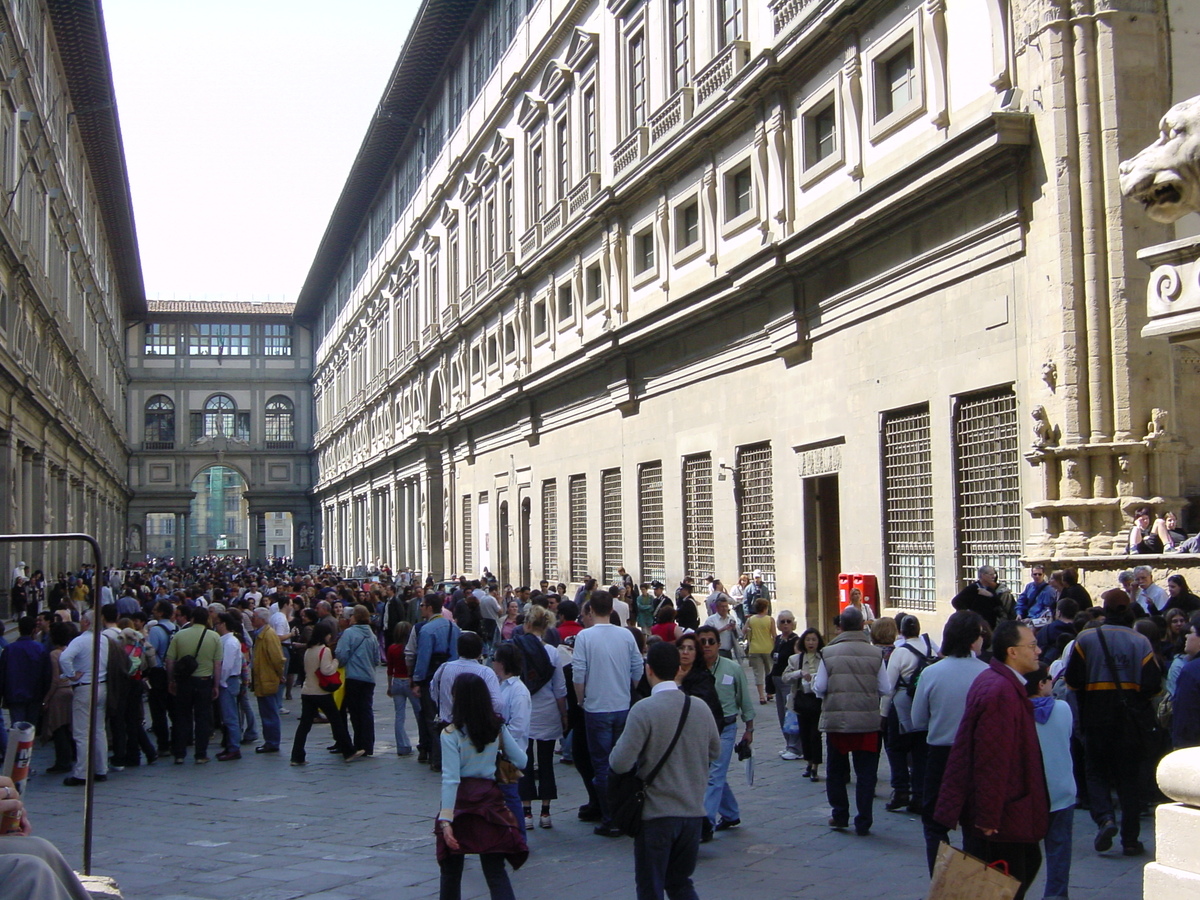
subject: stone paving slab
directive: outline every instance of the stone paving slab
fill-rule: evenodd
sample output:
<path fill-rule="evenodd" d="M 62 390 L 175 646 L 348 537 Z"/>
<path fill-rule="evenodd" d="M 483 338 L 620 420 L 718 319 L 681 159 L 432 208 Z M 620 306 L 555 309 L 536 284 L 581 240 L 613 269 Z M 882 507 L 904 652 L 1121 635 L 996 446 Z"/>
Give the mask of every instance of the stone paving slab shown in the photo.
<path fill-rule="evenodd" d="M 437 777 L 412 757 L 396 758 L 392 741 L 392 704 L 380 687 L 376 693 L 376 756 L 351 765 L 323 752 L 330 740 L 328 725 L 315 727 L 309 737 L 308 767 L 290 768 L 287 751 L 300 707 L 298 695 L 284 720 L 284 753 L 256 756 L 248 746 L 241 761 L 203 766 L 159 764 L 114 773 L 96 791 L 93 872 L 115 877 L 126 900 L 405 900 L 438 896 L 438 869 L 434 854 L 431 821 L 439 806 Z M 864 838 L 828 830 L 824 786 L 800 778 L 802 764 L 779 760 L 782 736 L 764 720 L 758 731 L 756 785 L 749 789 L 736 766 L 731 782 L 741 805 L 743 825 L 702 846 L 696 879 L 699 896 L 710 899 L 797 897 L 809 900 L 845 900 L 849 895 L 914 900 L 925 897 L 927 884 L 921 828 L 917 817 L 882 810 L 887 791 L 886 762 L 882 762 L 873 833 Z M 596 838 L 574 815 L 586 795 L 573 768 L 559 763 L 556 770 L 560 799 L 553 804 L 553 830 L 532 829 L 529 862 L 510 877 L 521 900 L 614 900 L 634 897 L 631 841 Z M 1085 812 L 1076 813 L 1071 896 L 1076 900 L 1133 900 L 1142 896 L 1142 867 L 1148 860 L 1092 852 L 1093 825 Z M 81 866 L 82 791 L 61 785 L 61 777 L 34 775 L 26 794 L 36 833 L 56 843 L 72 865 Z M 466 863 L 463 898 L 488 896 L 476 859 Z M 38 747 L 34 768 L 51 765 L 51 749 Z M 1152 819 L 1144 819 L 1143 839 L 1153 853 Z M 1028 897 L 1042 897 L 1041 878 Z M 415 729 L 410 717 L 407 730 L 415 745 Z"/>

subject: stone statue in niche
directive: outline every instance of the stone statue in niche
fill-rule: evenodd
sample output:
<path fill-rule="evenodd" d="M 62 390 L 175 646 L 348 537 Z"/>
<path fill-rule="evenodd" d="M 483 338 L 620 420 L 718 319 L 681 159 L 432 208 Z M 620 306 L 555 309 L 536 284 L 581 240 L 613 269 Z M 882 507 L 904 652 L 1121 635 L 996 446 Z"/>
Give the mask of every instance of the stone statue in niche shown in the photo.
<path fill-rule="evenodd" d="M 1038 405 L 1032 411 L 1031 416 L 1034 420 L 1033 429 L 1033 447 L 1038 450 L 1057 444 L 1057 429 L 1051 425 L 1048 414 L 1044 406 Z"/>
<path fill-rule="evenodd" d="M 1149 218 L 1158 222 L 1171 224 L 1190 212 L 1200 212 L 1200 95 L 1176 104 L 1161 118 L 1159 138 L 1133 157 L 1120 163 L 1120 187 L 1124 196 L 1142 204 Z"/>
<path fill-rule="evenodd" d="M 1169 412 L 1167 409 L 1159 408 L 1153 408 L 1150 422 L 1148 424 L 1148 429 L 1145 440 L 1152 441 L 1163 438 L 1167 435 L 1168 428 Z"/>
<path fill-rule="evenodd" d="M 141 528 L 135 524 L 129 526 L 127 540 L 128 553 L 142 553 L 142 533 Z"/>
<path fill-rule="evenodd" d="M 308 523 L 303 523 L 300 527 L 298 533 L 298 538 L 297 542 L 299 550 L 307 550 L 311 549 L 312 537 L 312 530 Z"/>

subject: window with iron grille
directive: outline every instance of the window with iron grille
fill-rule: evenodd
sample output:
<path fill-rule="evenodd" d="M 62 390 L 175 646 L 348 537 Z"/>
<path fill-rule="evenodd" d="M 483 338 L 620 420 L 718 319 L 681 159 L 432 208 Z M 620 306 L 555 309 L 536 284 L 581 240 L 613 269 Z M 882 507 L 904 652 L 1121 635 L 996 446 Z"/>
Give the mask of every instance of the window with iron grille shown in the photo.
<path fill-rule="evenodd" d="M 749 572 L 760 570 L 773 598 L 776 592 L 774 542 L 772 453 L 769 442 L 757 445 L 739 448 L 737 452 L 737 504 L 740 571 Z"/>
<path fill-rule="evenodd" d="M 557 493 L 557 484 L 555 480 L 545 480 L 542 487 L 542 545 L 543 551 L 542 578 L 551 581 L 557 581 L 560 577 L 558 563 Z"/>
<path fill-rule="evenodd" d="M 931 611 L 935 608 L 932 469 L 930 450 L 930 418 L 928 405 L 919 408 L 887 413 L 883 417 L 882 451 L 887 591 L 889 605 Z"/>
<path fill-rule="evenodd" d="M 639 576 L 642 581 L 657 580 L 666 581 L 663 494 L 663 470 L 661 461 L 643 464 L 639 469 L 638 502 L 640 558 L 640 571 Z"/>
<path fill-rule="evenodd" d="M 473 508 L 470 493 L 462 496 L 462 513 L 461 517 L 462 529 L 462 567 L 464 574 L 470 574 L 474 572 L 473 548 Z"/>
<path fill-rule="evenodd" d="M 570 570 L 569 574 L 572 581 L 582 581 L 587 575 L 587 519 L 586 496 L 586 475 L 574 475 L 569 479 L 569 545 L 570 557 L 569 564 Z"/>
<path fill-rule="evenodd" d="M 1014 590 L 1020 586 L 1021 512 L 1019 481 L 1019 444 L 1016 399 L 1011 387 L 1000 390 L 959 398 L 955 414 L 956 494 L 960 576 L 967 582 L 976 579 L 978 566 L 989 565 L 995 567 L 1000 580 Z"/>
<path fill-rule="evenodd" d="M 685 457 L 683 461 L 683 507 L 685 574 L 697 580 L 714 573 L 715 566 L 713 524 L 712 474 L 711 454 L 706 453 Z"/>
<path fill-rule="evenodd" d="M 602 557 L 602 576 L 603 584 L 612 584 L 616 579 L 618 568 L 622 566 L 623 542 L 621 490 L 622 485 L 621 470 L 612 468 L 601 473 L 602 541 L 601 549 Z"/>

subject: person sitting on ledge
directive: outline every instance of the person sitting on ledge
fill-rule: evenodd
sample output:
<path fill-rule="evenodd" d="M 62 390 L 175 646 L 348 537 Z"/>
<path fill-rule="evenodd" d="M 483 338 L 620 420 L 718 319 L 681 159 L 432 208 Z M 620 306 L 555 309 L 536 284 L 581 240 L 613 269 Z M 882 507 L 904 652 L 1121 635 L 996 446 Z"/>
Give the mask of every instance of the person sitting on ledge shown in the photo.
<path fill-rule="evenodd" d="M 0 816 L 17 815 L 20 825 L 20 832 L 0 836 L 0 891 L 6 897 L 19 897 L 25 900 L 90 900 L 91 896 L 54 845 L 45 840 L 31 835 L 32 827 L 26 814 L 24 805 L 11 778 L 0 776 Z"/>
<path fill-rule="evenodd" d="M 1131 529 L 1127 545 L 1129 554 L 1163 554 L 1167 547 L 1172 544 L 1165 522 L 1157 517 L 1152 507 L 1144 506 L 1134 511 L 1134 523 Z"/>

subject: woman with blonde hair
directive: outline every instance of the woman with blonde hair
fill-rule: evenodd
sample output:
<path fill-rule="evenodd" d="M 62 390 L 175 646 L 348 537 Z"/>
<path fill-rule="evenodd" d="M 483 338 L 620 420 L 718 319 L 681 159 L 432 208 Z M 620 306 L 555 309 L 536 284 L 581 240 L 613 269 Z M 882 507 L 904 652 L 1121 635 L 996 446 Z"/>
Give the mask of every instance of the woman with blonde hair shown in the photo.
<path fill-rule="evenodd" d="M 527 829 L 532 827 L 532 801 L 541 800 L 539 827 L 547 829 L 552 827 L 551 802 L 558 797 L 554 771 L 556 742 L 564 736 L 566 725 L 567 691 L 562 658 L 557 649 L 545 644 L 545 634 L 554 621 L 554 615 L 545 606 L 533 605 L 524 624 L 525 633 L 513 641 L 523 657 L 525 672 L 523 679 L 531 692 L 531 706 L 527 752 L 528 760 L 518 787 Z"/>
<path fill-rule="evenodd" d="M 767 683 L 768 676 L 773 666 L 771 656 L 774 649 L 777 632 L 774 619 L 769 614 L 769 602 L 765 598 L 755 601 L 754 614 L 746 621 L 742 635 L 749 640 L 748 653 L 751 667 L 758 692 L 760 705 L 766 705 L 773 696 L 770 692 L 772 686 Z"/>

